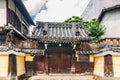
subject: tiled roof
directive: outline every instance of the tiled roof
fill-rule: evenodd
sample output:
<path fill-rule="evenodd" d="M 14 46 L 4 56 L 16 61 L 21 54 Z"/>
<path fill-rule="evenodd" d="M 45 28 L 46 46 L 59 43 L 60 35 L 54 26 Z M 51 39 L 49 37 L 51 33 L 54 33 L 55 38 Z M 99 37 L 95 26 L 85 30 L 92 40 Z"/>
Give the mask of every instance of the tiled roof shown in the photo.
<path fill-rule="evenodd" d="M 33 36 L 42 40 L 43 39 L 47 40 L 51 40 L 54 41 L 52 40 L 61 41 L 59 40 L 66 41 L 70 40 L 73 41 L 88 40 L 92 39 L 88 36 L 88 32 L 84 27 L 82 23 L 62 23 L 48 22 L 37 22 L 37 27 L 34 29 Z"/>

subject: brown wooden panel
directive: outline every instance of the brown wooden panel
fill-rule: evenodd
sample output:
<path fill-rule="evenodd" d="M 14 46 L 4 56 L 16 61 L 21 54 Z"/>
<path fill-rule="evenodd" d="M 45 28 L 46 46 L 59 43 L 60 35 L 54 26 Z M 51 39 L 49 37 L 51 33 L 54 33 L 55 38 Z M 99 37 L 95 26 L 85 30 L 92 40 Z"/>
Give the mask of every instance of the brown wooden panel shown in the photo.
<path fill-rule="evenodd" d="M 70 55 L 66 53 L 49 53 L 51 54 L 47 56 L 49 56 L 48 60 L 49 70 L 50 73 L 65 73 L 69 72 L 69 70 L 71 66 L 71 64 Z"/>
<path fill-rule="evenodd" d="M 92 62 L 76 62 L 76 67 L 75 65 L 76 69 L 76 73 L 82 73 L 89 72 L 93 72 L 94 67 L 94 63 Z"/>
<path fill-rule="evenodd" d="M 12 54 L 10 54 L 9 57 L 9 73 L 12 75 L 16 76 L 17 72 L 16 65 L 16 55 Z"/>
<path fill-rule="evenodd" d="M 107 78 L 109 76 L 112 77 L 113 75 L 113 66 L 112 59 L 112 55 L 105 55 L 104 58 L 104 74 Z"/>
<path fill-rule="evenodd" d="M 40 74 L 44 73 L 45 69 L 45 57 L 44 56 L 36 55 L 34 58 L 35 70 L 36 73 L 40 73 Z"/>
<path fill-rule="evenodd" d="M 14 54 L 10 54 L 9 57 L 9 63 L 8 74 L 10 77 L 11 75 L 10 80 L 15 80 L 15 79 L 17 75 L 17 70 L 16 59 L 16 55 Z"/>
<path fill-rule="evenodd" d="M 32 76 L 34 72 L 34 65 L 33 61 L 27 61 L 25 62 L 26 74 L 28 76 Z"/>

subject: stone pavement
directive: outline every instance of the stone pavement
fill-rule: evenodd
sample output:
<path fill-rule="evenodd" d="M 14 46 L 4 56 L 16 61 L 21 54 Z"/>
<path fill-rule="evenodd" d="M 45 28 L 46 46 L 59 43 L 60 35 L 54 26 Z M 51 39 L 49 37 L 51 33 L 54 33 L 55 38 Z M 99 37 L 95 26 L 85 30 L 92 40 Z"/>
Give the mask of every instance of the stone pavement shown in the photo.
<path fill-rule="evenodd" d="M 44 75 L 40 74 L 42 75 L 39 74 L 38 75 L 30 77 L 29 80 L 93 80 L 93 76 L 91 75 L 87 75 L 73 74 L 56 74 Z"/>

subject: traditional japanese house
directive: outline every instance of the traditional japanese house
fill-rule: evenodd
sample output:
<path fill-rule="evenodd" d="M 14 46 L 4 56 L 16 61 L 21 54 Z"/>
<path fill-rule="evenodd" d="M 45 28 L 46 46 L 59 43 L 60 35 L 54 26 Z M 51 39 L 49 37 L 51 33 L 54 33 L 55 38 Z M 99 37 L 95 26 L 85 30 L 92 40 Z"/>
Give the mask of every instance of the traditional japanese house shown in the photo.
<path fill-rule="evenodd" d="M 39 50 L 43 50 L 44 52 L 45 53 L 41 52 L 43 54 L 28 54 L 29 57 L 32 57 L 31 60 L 28 61 L 29 63 L 34 62 L 34 66 L 35 66 L 33 70 L 36 73 L 42 74 L 43 73 L 50 73 L 48 74 L 55 73 L 85 73 L 90 72 L 92 75 L 93 70 L 94 60 L 94 55 L 91 53 L 93 53 L 90 48 L 88 44 L 91 39 L 88 34 L 89 34 L 87 30 L 84 27 L 82 23 L 67 23 L 49 22 L 37 22 L 37 26 L 38 27 L 34 28 L 33 34 L 31 37 L 32 40 L 37 40 L 39 45 Z M 29 68 L 28 71 L 30 71 Z"/>
<path fill-rule="evenodd" d="M 96 46 L 96 48 L 99 50 L 99 54 L 96 54 L 95 57 L 94 72 L 95 79 L 104 80 L 108 78 L 109 80 L 109 77 L 111 77 L 110 79 L 114 80 L 117 79 L 119 80 L 120 78 L 120 62 L 119 64 L 120 56 L 120 31 L 119 33 L 120 29 L 119 25 L 120 21 L 120 15 L 119 17 L 120 11 L 120 5 L 115 5 L 115 6 L 104 9 L 102 11 L 98 19 L 101 23 L 101 24 L 105 25 L 106 29 L 106 33 L 104 37 L 103 41 L 99 42 L 101 43 L 96 43 L 97 48 Z"/>
<path fill-rule="evenodd" d="M 15 42 L 25 40 L 29 40 L 29 38 L 27 36 L 29 31 L 29 27 L 30 25 L 34 25 L 34 24 L 26 9 L 21 0 L 0 0 L 0 65 L 1 63 L 0 68 L 0 80 L 10 80 L 8 79 L 13 80 L 20 79 L 20 77 L 22 77 L 25 73 L 25 54 L 21 51 L 16 51 L 18 50 L 13 48 L 16 47 Z"/>
<path fill-rule="evenodd" d="M 120 1 L 118 0 L 90 0 L 86 8 L 83 12 L 81 16 L 81 18 L 83 18 L 85 20 L 90 20 L 94 18 L 98 18 L 100 13 L 101 13 L 102 9 L 110 7 L 115 5 L 120 4 Z"/>

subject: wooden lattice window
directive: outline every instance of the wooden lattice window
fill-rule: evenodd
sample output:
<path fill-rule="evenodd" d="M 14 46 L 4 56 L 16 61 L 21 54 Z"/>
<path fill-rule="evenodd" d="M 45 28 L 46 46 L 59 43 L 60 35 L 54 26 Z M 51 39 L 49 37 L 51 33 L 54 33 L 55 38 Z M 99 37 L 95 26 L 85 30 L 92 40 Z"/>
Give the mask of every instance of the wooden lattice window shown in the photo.
<path fill-rule="evenodd" d="M 4 34 L 0 34 L 0 45 L 4 45 L 6 40 L 6 36 Z"/>
<path fill-rule="evenodd" d="M 78 61 L 81 62 L 89 62 L 89 55 L 87 54 L 79 54 L 78 57 Z"/>

